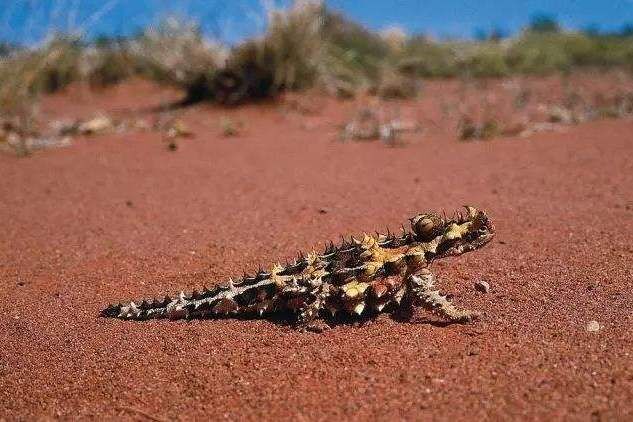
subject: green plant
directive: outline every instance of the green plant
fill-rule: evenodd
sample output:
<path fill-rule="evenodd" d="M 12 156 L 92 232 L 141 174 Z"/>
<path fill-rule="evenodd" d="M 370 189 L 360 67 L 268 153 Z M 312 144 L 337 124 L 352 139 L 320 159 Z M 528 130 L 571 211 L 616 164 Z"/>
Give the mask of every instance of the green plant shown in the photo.
<path fill-rule="evenodd" d="M 359 24 L 352 21 L 340 14 L 324 9 L 323 18 L 323 36 L 329 47 L 328 53 L 337 57 L 340 66 L 344 66 L 353 71 L 369 78 L 376 78 L 379 74 L 381 65 L 393 51 L 387 38 L 369 30 Z"/>
<path fill-rule="evenodd" d="M 398 67 L 403 73 L 420 77 L 447 77 L 456 76 L 459 72 L 458 57 L 455 46 L 449 43 L 438 43 L 430 40 L 422 36 L 417 36 L 410 39 L 406 42 L 401 55 L 398 59 Z"/>
<path fill-rule="evenodd" d="M 521 73 L 540 74 L 545 74 L 563 70 L 569 70 L 572 64 L 572 61 L 562 41 L 564 35 L 559 34 L 539 33 L 531 33 L 527 32 L 520 37 L 513 41 L 507 52 L 507 63 L 513 71 Z"/>
<path fill-rule="evenodd" d="M 505 52 L 498 43 L 486 43 L 476 47 L 472 53 L 468 55 L 462 65 L 466 69 L 465 71 L 469 76 L 480 77 L 500 77 L 508 75 L 510 71 L 506 61 Z"/>

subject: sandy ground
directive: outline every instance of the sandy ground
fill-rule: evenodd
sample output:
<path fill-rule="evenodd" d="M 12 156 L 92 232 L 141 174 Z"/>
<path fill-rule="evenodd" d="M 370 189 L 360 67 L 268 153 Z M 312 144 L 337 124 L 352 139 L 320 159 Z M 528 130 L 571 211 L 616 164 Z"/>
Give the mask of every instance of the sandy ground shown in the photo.
<path fill-rule="evenodd" d="M 123 419 L 334 420 L 505 419 L 630 420 L 633 416 L 633 121 L 600 121 L 521 139 L 461 143 L 447 137 L 410 134 L 410 146 L 390 149 L 378 143 L 337 143 L 324 121 L 345 111 L 331 106 L 316 116 L 302 117 L 265 104 L 224 111 L 202 105 L 185 113 L 197 136 L 180 142 L 178 151 L 170 153 L 155 133 L 114 134 L 83 141 L 69 148 L 38 153 L 24 160 L 0 154 L 0 419 Z M 301 333 L 274 320 L 218 320 L 134 323 L 98 318 L 99 309 L 111 302 L 193 289 L 295 254 L 343 234 L 396 227 L 421 210 L 452 210 L 467 202 L 488 210 L 499 231 L 494 243 L 481 251 L 435 264 L 444 291 L 453 293 L 455 303 L 485 313 L 476 324 L 443 326 L 420 310 L 409 324 L 383 316 L 367 322 L 341 324 L 322 334 Z M 246 123 L 239 137 L 221 138 L 217 121 L 225 112 Z M 492 290 L 484 295 L 473 288 L 475 280 L 488 280 Z M 595 319 L 601 330 L 588 333 L 587 324 Z M 107 98 L 118 108 L 122 92 Z M 136 96 L 152 103 L 149 93 Z"/>

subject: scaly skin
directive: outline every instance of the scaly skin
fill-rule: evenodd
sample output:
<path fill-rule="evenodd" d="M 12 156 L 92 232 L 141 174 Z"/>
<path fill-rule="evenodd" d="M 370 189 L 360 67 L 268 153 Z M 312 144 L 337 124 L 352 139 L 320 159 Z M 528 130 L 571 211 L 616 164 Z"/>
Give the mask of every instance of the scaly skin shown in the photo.
<path fill-rule="evenodd" d="M 311 253 L 306 256 L 301 255 L 295 261 L 284 266 L 277 264 L 270 269 L 207 289 L 187 295 L 182 293 L 175 299 L 168 297 L 162 300 L 132 302 L 109 306 L 101 312 L 101 316 L 132 320 L 144 320 L 154 318 L 201 318 L 237 314 L 260 316 L 282 310 L 289 310 L 297 314 L 297 327 L 315 329 L 319 327 L 319 320 L 325 310 L 334 314 L 340 311 L 357 314 L 397 311 L 409 311 L 415 306 L 421 306 L 453 322 L 468 322 L 477 317 L 477 313 L 458 309 L 444 296 L 434 289 L 435 277 L 428 269 L 431 261 L 479 249 L 494 237 L 494 227 L 484 212 L 466 205 L 466 216 L 458 213 L 452 218 L 441 217 L 432 213 L 419 214 L 411 219 L 411 231 L 404 229 L 399 236 L 390 234 L 373 236 L 365 235 L 362 240 L 352 239 L 336 246 L 332 244 L 322 253 Z"/>

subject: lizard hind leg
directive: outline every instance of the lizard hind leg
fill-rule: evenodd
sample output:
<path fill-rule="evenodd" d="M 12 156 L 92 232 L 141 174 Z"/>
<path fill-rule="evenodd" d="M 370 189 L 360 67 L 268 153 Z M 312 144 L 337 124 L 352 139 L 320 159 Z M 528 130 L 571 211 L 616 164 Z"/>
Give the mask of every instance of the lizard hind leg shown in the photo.
<path fill-rule="evenodd" d="M 420 306 L 453 322 L 466 323 L 478 318 L 479 314 L 477 312 L 456 308 L 448 298 L 435 289 L 436 278 L 428 269 L 424 268 L 418 271 L 414 274 L 408 276 L 407 281 L 408 294 L 411 295 L 411 300 L 414 305 Z"/>
<path fill-rule="evenodd" d="M 320 311 L 324 309 L 327 301 L 330 295 L 330 286 L 325 282 L 314 294 L 315 297 L 313 301 L 305 304 L 298 310 L 299 312 L 297 319 L 297 325 L 299 329 L 316 332 L 321 332 L 330 328 L 324 320 L 320 319 Z"/>

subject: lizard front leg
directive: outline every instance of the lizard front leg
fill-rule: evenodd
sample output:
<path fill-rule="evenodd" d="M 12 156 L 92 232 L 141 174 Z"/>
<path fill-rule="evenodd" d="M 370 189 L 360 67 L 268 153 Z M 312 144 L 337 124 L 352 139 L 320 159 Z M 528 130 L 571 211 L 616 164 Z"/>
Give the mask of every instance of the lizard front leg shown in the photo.
<path fill-rule="evenodd" d="M 436 278 L 427 268 L 420 268 L 412 274 L 408 275 L 406 282 L 406 287 L 407 291 L 405 296 L 409 300 L 403 300 L 403 306 L 410 305 L 418 305 L 447 319 L 453 322 L 466 323 L 478 318 L 479 314 L 475 312 L 458 308 L 453 305 L 447 297 L 440 294 L 439 290 L 434 289 Z"/>

